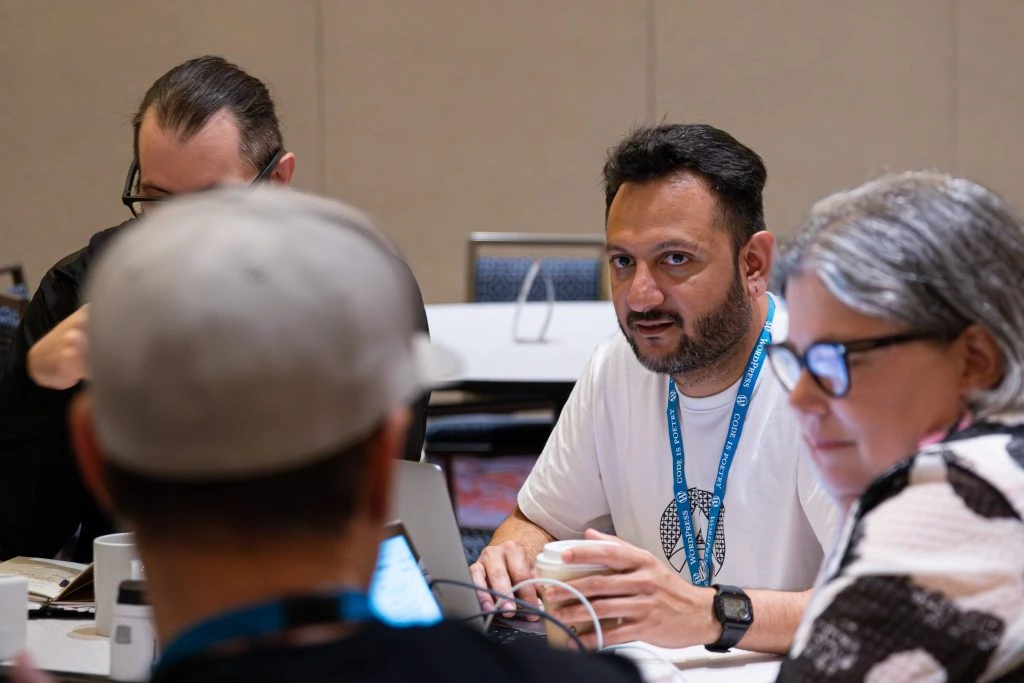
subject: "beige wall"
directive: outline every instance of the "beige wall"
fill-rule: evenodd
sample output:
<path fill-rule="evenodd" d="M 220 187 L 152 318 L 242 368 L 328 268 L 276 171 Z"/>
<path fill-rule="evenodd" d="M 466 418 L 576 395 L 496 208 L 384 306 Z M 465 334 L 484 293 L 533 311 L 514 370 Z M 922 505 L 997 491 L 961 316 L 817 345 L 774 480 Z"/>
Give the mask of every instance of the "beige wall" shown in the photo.
<path fill-rule="evenodd" d="M 430 302 L 458 300 L 464 296 L 464 239 L 473 230 L 594 232 L 601 229 L 600 163 L 606 149 L 634 123 L 666 119 L 709 122 L 728 130 L 763 154 L 770 170 L 766 200 L 770 227 L 786 233 L 814 198 L 888 168 L 923 166 L 972 174 L 1023 206 L 1024 92 L 1014 71 L 1024 55 L 1018 28 L 1024 24 L 1024 4 L 1013 0 L 865 0 L 855 3 L 814 0 L 397 0 L 90 0 L 0 0 L 0 262 L 22 261 L 35 282 L 53 261 L 84 243 L 90 234 L 128 216 L 118 199 L 131 151 L 128 120 L 146 87 L 168 67 L 198 53 L 221 53 L 268 82 L 280 106 L 288 145 L 299 156 L 298 186 L 346 199 L 374 213 L 403 247 Z"/>

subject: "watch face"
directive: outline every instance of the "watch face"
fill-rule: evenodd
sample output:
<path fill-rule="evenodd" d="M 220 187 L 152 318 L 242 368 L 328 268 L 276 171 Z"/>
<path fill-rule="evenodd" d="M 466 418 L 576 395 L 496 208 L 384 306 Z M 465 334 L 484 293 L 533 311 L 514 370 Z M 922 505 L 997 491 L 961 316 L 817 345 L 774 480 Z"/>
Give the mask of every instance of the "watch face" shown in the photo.
<path fill-rule="evenodd" d="M 750 621 L 751 615 L 747 600 L 740 597 L 728 595 L 722 595 L 720 602 L 723 616 L 729 621 L 742 622 Z"/>

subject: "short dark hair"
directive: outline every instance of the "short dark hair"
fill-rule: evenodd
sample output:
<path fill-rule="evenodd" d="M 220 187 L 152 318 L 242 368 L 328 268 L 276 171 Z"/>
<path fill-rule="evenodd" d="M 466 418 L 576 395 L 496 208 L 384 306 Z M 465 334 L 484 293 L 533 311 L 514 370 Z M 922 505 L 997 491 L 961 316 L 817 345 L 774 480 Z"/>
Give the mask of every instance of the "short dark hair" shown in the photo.
<path fill-rule="evenodd" d="M 222 479 L 207 481 L 171 480 L 140 474 L 108 462 L 105 467 L 106 480 L 118 515 L 149 538 L 188 537 L 203 529 L 238 536 L 304 534 L 335 535 L 343 531 L 356 510 L 366 466 L 367 440 L 298 469 L 242 479 Z"/>
<path fill-rule="evenodd" d="M 186 142 L 203 128 L 215 114 L 226 108 L 234 116 L 239 128 L 241 141 L 240 156 L 257 169 L 263 168 L 283 146 L 283 139 L 274 103 L 265 84 L 235 65 L 218 56 L 204 56 L 189 60 L 171 69 L 154 82 L 146 92 L 132 121 L 134 132 L 134 155 L 138 161 L 139 132 L 144 115 L 152 108 L 161 127 L 177 130 L 181 142 Z"/>
<path fill-rule="evenodd" d="M 702 178 L 715 196 L 726 225 L 730 230 L 737 250 L 754 234 L 765 229 L 762 193 L 768 173 L 760 156 L 727 133 L 710 125 L 669 123 L 636 128 L 608 153 L 603 171 L 606 206 L 606 220 L 615 196 L 624 182 L 643 183 L 688 173 Z"/>

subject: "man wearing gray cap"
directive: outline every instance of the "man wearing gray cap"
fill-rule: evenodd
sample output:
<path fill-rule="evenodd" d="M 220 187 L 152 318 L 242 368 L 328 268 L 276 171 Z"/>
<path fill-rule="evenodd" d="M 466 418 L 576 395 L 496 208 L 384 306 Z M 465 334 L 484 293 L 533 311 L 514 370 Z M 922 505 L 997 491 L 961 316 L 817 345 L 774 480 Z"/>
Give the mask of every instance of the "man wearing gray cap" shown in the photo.
<path fill-rule="evenodd" d="M 99 502 L 134 532 L 145 568 L 161 650 L 152 681 L 542 681 L 640 681 L 633 664 L 612 655 L 579 655 L 540 647 L 523 657 L 456 622 L 398 629 L 378 622 L 366 596 L 387 516 L 392 465 L 404 445 L 412 401 L 451 364 L 416 331 L 416 300 L 407 285 L 401 259 L 363 216 L 334 202 L 275 187 L 217 190 L 179 199 L 115 240 L 95 266 L 87 287 L 90 387 L 75 398 L 71 412 L 72 436 L 82 477 Z"/>

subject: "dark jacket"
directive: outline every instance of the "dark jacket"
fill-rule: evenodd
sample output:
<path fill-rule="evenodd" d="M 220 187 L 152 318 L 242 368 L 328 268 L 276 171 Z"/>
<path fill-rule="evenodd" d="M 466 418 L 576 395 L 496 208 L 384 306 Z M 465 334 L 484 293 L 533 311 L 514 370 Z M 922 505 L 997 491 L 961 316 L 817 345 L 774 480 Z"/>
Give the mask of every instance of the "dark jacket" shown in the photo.
<path fill-rule="evenodd" d="M 317 645 L 291 647 L 268 644 L 222 656 L 200 656 L 166 667 L 158 667 L 151 683 L 206 683 L 283 683 L 287 682 L 406 683 L 643 683 L 635 664 L 624 657 L 610 654 L 578 654 L 551 648 L 545 643 L 521 643 L 500 645 L 458 623 L 445 622 L 432 627 L 396 629 L 376 623 L 347 638 Z"/>

